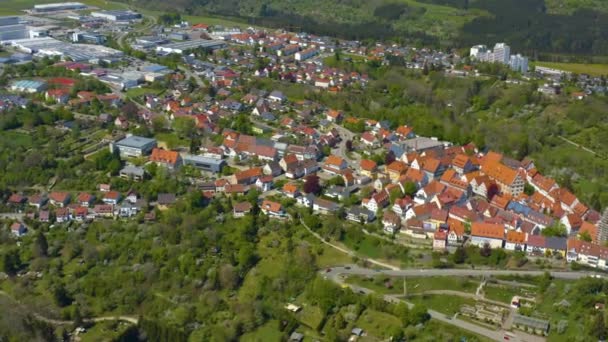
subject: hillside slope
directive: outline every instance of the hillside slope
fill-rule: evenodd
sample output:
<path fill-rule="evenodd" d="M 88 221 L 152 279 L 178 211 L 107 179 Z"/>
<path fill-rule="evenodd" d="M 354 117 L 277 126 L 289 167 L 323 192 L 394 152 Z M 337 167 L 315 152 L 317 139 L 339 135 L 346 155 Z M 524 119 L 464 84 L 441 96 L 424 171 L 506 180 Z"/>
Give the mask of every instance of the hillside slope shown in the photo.
<path fill-rule="evenodd" d="M 262 26 L 279 27 L 325 35 L 334 35 L 349 39 L 384 39 L 405 40 L 427 45 L 460 47 L 478 43 L 492 43 L 496 41 L 508 41 L 515 50 L 533 55 L 537 53 L 608 54 L 608 42 L 604 37 L 608 36 L 608 6 L 598 0 L 377 0 L 304 0 L 300 1 L 270 0 L 177 0 L 170 2 L 155 0 L 123 0 L 137 6 L 186 13 L 221 15 L 235 18 Z"/>

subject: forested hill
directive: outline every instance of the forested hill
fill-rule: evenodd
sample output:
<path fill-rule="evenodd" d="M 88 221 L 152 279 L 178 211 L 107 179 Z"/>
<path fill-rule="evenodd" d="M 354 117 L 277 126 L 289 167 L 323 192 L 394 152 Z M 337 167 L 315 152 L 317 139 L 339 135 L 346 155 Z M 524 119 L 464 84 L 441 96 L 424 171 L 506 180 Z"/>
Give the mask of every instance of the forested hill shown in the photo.
<path fill-rule="evenodd" d="M 407 0 L 400 1 L 388 0 L 305 0 L 297 1 L 275 0 L 175 0 L 170 2 L 161 0 L 122 0 L 142 7 L 191 14 L 228 16 L 246 22 L 269 27 L 283 27 L 296 31 L 300 30 L 318 34 L 333 35 L 349 39 L 405 39 L 426 45 L 463 46 L 479 43 L 492 43 L 498 41 L 508 41 L 515 50 L 531 54 L 540 53 L 595 54 L 608 55 L 608 7 L 603 0 Z"/>

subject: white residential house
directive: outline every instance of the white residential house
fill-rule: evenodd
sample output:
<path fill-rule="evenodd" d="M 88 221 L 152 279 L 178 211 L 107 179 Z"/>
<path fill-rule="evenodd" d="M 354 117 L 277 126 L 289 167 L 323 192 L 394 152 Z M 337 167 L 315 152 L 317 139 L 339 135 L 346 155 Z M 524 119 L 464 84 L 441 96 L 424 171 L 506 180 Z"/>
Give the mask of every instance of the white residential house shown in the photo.
<path fill-rule="evenodd" d="M 302 206 L 309 208 L 312 208 L 315 200 L 315 196 L 312 194 L 307 194 L 296 198 L 297 203 Z"/>

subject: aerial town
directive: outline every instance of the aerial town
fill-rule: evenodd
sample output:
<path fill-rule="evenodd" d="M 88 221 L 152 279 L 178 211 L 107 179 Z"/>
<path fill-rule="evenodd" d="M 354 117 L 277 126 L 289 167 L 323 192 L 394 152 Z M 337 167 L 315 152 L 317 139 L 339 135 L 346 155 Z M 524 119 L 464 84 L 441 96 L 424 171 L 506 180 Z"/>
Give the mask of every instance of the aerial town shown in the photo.
<path fill-rule="evenodd" d="M 477 63 L 501 63 L 512 73 L 504 84 L 538 84 L 537 93 L 546 98 L 560 97 L 564 82 L 574 82 L 579 89 L 567 100 L 580 101 L 591 95 L 607 93 L 605 82 L 594 76 L 579 76 L 573 81 L 572 73 L 546 67 L 530 68 L 527 56 L 513 55 L 507 43 L 497 43 L 492 50 L 483 45 L 472 46 L 469 57 L 462 57 L 456 52 L 379 43 L 369 46 L 358 41 L 254 27 L 232 27 L 178 19 L 166 24 L 133 10 L 104 10 L 76 2 L 36 5 L 22 15 L 0 17 L 0 69 L 6 76 L 0 98 L 0 113 L 35 107 L 72 113 L 44 124 L 66 137 L 80 134 L 62 158 L 82 157 L 99 163 L 99 154 L 116 163 L 100 183 L 10 187 L 0 214 L 17 243 L 33 232 L 32 225 L 44 224 L 54 228 L 84 226 L 100 220 L 154 222 L 194 191 L 200 194 L 204 202 L 230 198 L 233 218 L 242 220 L 256 212 L 278 222 L 304 222 L 299 213 L 303 210 L 319 217 L 337 217 L 369 234 L 412 248 L 428 248 L 444 257 L 466 246 L 520 253 L 530 258 L 597 270 L 608 270 L 608 214 L 594 209 L 553 178 L 542 174 L 533 158 L 516 159 L 471 142 L 464 144 L 421 134 L 417 125 L 372 119 L 328 105 L 323 97 L 366 90 L 372 77 L 366 73 L 340 68 L 342 60 L 386 66 L 397 64 L 419 73 L 438 72 L 450 78 L 485 78 Z M 543 337 L 549 330 L 547 322 L 517 315 L 514 327 Z M 177 179 L 188 186 L 142 194 L 137 189 L 156 178 Z M 318 101 L 294 95 L 288 85 L 303 85 Z M 462 317 L 480 315 L 473 305 L 460 308 Z M 353 337 L 364 333 L 353 329 Z"/>

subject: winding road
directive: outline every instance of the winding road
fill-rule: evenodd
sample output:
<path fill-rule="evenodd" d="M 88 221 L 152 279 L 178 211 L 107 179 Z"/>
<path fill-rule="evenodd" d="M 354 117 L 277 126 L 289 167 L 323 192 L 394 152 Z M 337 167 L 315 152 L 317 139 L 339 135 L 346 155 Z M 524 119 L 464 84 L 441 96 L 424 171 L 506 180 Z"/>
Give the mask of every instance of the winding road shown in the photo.
<path fill-rule="evenodd" d="M 370 294 L 375 293 L 372 290 L 344 282 L 342 276 L 347 275 L 353 275 L 372 276 L 380 274 L 398 277 L 420 277 L 453 276 L 467 277 L 472 276 L 506 275 L 537 276 L 543 275 L 545 271 L 507 270 L 454 269 L 403 269 L 372 259 L 362 258 L 372 264 L 386 268 L 382 270 L 378 270 L 360 267 L 356 265 L 348 265 L 329 268 L 321 272 L 324 277 L 342 286 L 351 288 L 355 293 Z M 504 341 L 506 330 L 494 330 L 460 319 L 429 309 L 428 312 L 432 319 L 457 327 L 488 338 L 495 341 Z M 580 272 L 550 271 L 550 275 L 555 278 L 572 280 L 592 276 L 601 276 L 594 272 Z M 323 243 L 350 256 L 359 257 L 354 251 L 336 245 L 324 240 L 321 236 L 308 227 L 300 217 L 300 222 L 312 235 Z M 510 341 L 529 342 L 545 342 L 545 338 L 524 333 L 520 331 L 510 332 Z M 382 297 L 388 302 L 396 303 L 403 302 L 410 306 L 414 306 L 397 295 L 386 295 Z"/>
<path fill-rule="evenodd" d="M 369 289 L 352 284 L 345 283 L 341 276 L 350 274 L 359 275 L 366 275 L 387 274 L 394 275 L 398 274 L 407 276 L 410 272 L 409 270 L 393 271 L 395 270 L 378 271 L 359 267 L 352 264 L 351 266 L 333 268 L 328 272 L 322 272 L 323 276 L 329 279 L 343 287 L 350 287 L 355 293 L 368 294 L 376 293 Z M 431 318 L 456 327 L 488 338 L 495 341 L 504 341 L 505 331 L 501 330 L 494 330 L 460 319 L 455 316 L 450 316 L 437 311 L 428 309 L 427 311 Z M 545 338 L 524 333 L 519 331 L 512 332 L 517 339 L 509 341 L 530 342 L 544 342 Z M 383 297 L 387 302 L 394 303 L 398 303 L 402 302 L 406 304 L 411 308 L 414 305 L 401 298 L 401 295 L 384 294 Z M 422 276 L 428 276 L 449 275 L 441 270 L 423 270 L 419 275 L 416 270 L 411 270 L 411 275 Z M 440 271 L 438 273 L 426 271 Z"/>

